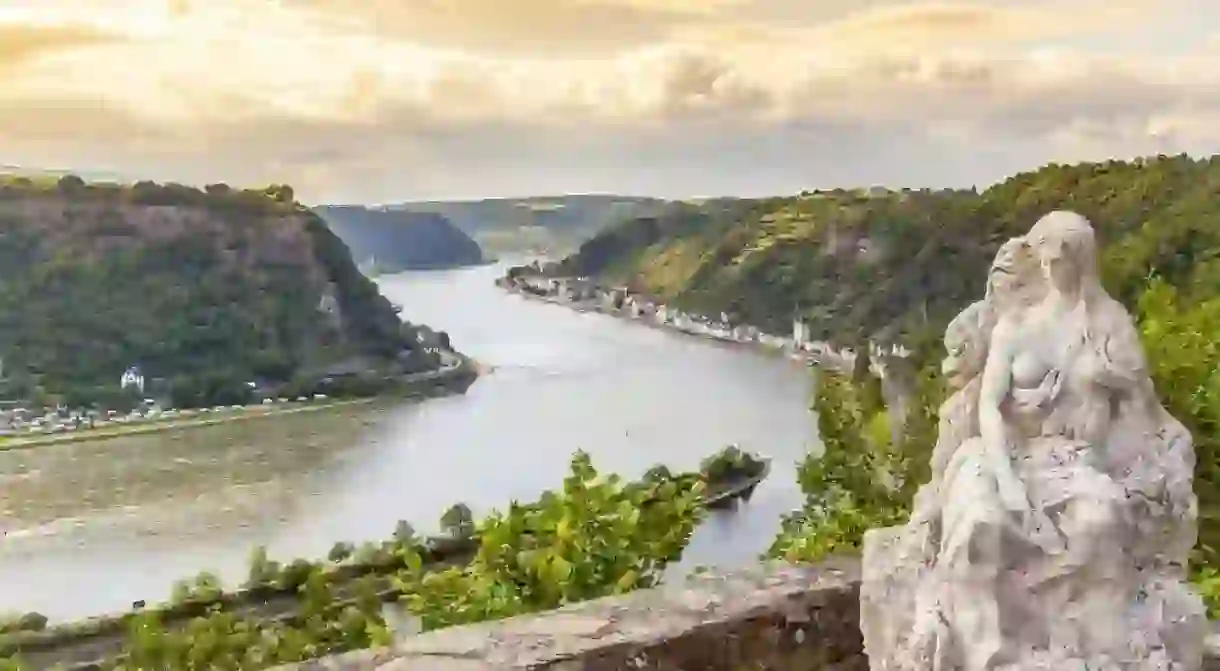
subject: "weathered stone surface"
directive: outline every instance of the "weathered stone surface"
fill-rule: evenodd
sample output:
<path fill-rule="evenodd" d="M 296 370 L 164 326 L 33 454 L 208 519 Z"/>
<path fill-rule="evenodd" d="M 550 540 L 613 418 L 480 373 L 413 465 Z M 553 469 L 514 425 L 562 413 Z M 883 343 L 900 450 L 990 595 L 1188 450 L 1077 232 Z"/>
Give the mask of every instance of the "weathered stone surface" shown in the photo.
<path fill-rule="evenodd" d="M 680 669 L 811 668 L 856 660 L 859 667 L 861 644 L 858 634 L 855 585 L 858 577 L 854 566 L 849 563 L 808 569 L 771 566 L 725 575 L 698 576 L 680 584 L 572 606 L 537 616 L 521 617 L 480 626 L 444 630 L 406 640 L 398 647 L 403 659 L 385 666 L 383 671 L 416 671 L 448 659 L 476 660 L 495 669 L 553 668 L 592 671 L 635 669 L 664 671 Z"/>
<path fill-rule="evenodd" d="M 509 671 L 525 669 L 548 669 L 557 671 L 861 671 L 868 668 L 858 625 L 859 568 L 853 560 L 838 560 L 815 567 L 797 567 L 780 564 L 762 565 L 750 571 L 696 577 L 685 583 L 589 602 L 541 614 L 447 629 L 406 638 L 393 648 L 359 652 L 283 667 L 278 671 Z M 1220 636 L 1209 640 L 1204 671 L 1220 671 Z"/>
<path fill-rule="evenodd" d="M 1201 599 L 1185 582 L 1185 566 L 1196 539 L 1197 502 L 1192 487 L 1195 458 L 1188 431 L 1164 409 L 1155 395 L 1139 336 L 1126 309 L 1106 293 L 1099 280 L 1093 228 L 1083 216 L 1063 211 L 1045 215 L 1028 233 L 1005 244 L 993 265 L 986 298 L 963 312 L 947 329 L 945 370 L 957 390 L 941 409 L 940 435 L 932 459 L 932 481 L 918 494 L 911 520 L 904 528 L 871 530 L 864 539 L 862 629 L 872 671 L 929 671 L 940 669 L 1024 671 L 1087 668 L 1133 671 L 1196 671 L 1202 662 L 1207 623 Z"/>
<path fill-rule="evenodd" d="M 835 669 L 866 670 L 858 624 L 858 564 L 846 559 L 809 568 L 775 563 L 733 573 L 694 576 L 684 582 L 579 604 L 536 615 L 440 630 L 404 639 L 391 650 L 357 653 L 284 668 L 299 671 L 352 671 L 370 669 L 381 671 L 456 671 L 527 669 L 550 669 L 570 671 L 675 671 L 693 669 L 723 671 Z"/>

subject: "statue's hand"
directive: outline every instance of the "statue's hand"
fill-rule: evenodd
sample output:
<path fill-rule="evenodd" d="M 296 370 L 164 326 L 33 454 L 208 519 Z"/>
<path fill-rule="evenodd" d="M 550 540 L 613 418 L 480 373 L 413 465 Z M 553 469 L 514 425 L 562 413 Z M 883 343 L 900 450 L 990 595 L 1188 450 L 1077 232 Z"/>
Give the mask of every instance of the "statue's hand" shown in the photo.
<path fill-rule="evenodd" d="M 1014 389 L 1010 391 L 1010 396 L 1015 406 L 1031 410 L 1037 408 L 1044 409 L 1056 400 L 1060 392 L 1062 376 L 1059 371 L 1051 371 L 1043 379 L 1037 388 L 1029 389 Z"/>

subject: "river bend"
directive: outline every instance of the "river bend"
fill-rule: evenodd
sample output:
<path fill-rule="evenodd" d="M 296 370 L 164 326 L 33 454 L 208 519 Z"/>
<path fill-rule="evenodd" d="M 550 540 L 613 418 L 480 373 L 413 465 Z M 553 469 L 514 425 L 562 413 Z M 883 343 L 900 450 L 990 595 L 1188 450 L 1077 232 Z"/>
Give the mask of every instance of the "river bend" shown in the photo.
<path fill-rule="evenodd" d="M 576 312 L 506 294 L 492 285 L 503 265 L 458 270 L 399 274 L 378 279 L 384 295 L 404 307 L 403 316 L 448 331 L 455 347 L 493 369 L 462 395 L 414 403 L 383 404 L 340 413 L 312 413 L 167 434 L 139 436 L 0 453 L 0 526 L 8 531 L 0 545 L 0 612 L 34 610 L 59 620 L 124 609 L 135 599 L 164 600 L 173 581 L 204 569 L 217 571 L 230 585 L 241 581 L 251 548 L 265 543 L 273 558 L 321 557 L 335 541 L 383 539 L 401 518 L 428 532 L 447 505 L 464 500 L 478 513 L 515 499 L 532 500 L 544 489 L 561 486 L 571 452 L 579 448 L 592 453 L 596 467 L 635 477 L 656 463 L 692 470 L 709 452 L 734 442 L 774 458 L 772 475 L 736 513 L 716 513 L 698 531 L 682 565 L 735 566 L 753 560 L 772 540 L 782 513 L 800 504 L 794 463 L 817 445 L 813 418 L 808 411 L 810 382 L 806 371 L 789 360 L 636 325 L 604 315 Z"/>

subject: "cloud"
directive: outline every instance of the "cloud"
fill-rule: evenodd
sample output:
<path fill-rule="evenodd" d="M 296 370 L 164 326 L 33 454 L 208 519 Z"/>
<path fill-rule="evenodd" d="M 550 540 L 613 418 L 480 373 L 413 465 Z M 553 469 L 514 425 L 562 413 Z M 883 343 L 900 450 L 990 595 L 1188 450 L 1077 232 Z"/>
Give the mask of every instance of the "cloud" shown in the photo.
<path fill-rule="evenodd" d="M 666 195 L 761 192 L 858 183 L 981 183 L 1044 161 L 1163 151 L 1215 151 L 1220 136 L 1220 50 L 1205 29 L 1220 12 L 1200 0 L 1105 3 L 1096 0 L 962 3 L 763 0 L 417 0 L 394 3 L 334 3 L 330 0 L 216 0 L 207 4 L 150 0 L 46 0 L 48 9 L 0 16 L 0 42 L 22 63 L 0 92 L 0 141 L 13 158 L 31 164 L 118 170 L 141 177 L 238 182 L 290 181 L 309 199 L 364 200 L 574 190 L 644 190 Z M 69 8 L 99 2 L 89 24 L 72 23 Z"/>
<path fill-rule="evenodd" d="M 706 22 L 716 13 L 745 0 L 513 0 L 425 0 L 384 3 L 354 3 L 341 0 L 301 0 L 293 5 L 314 13 L 320 18 L 355 31 L 396 39 L 405 39 L 417 44 L 466 50 L 497 55 L 536 55 L 541 53 L 570 56 L 602 56 L 615 53 L 625 47 L 639 46 L 661 39 L 676 26 L 691 22 Z"/>
<path fill-rule="evenodd" d="M 120 36 L 88 26 L 76 25 L 52 25 L 48 26 L 28 25 L 7 25 L 0 22 L 0 73 L 9 74 L 30 62 L 35 61 L 44 56 L 68 50 L 116 41 Z"/>
<path fill-rule="evenodd" d="M 1035 1 L 1022 3 L 904 3 L 881 6 L 824 24 L 816 32 L 819 39 L 832 43 L 835 49 L 863 52 L 898 50 L 909 51 L 939 48 L 983 45 L 993 49 L 1011 44 L 1079 37 L 1133 26 L 1146 17 L 1153 6 L 1147 2 L 1119 4 L 1087 0 L 1079 0 L 1065 13 L 1065 3 L 1052 3 Z"/>

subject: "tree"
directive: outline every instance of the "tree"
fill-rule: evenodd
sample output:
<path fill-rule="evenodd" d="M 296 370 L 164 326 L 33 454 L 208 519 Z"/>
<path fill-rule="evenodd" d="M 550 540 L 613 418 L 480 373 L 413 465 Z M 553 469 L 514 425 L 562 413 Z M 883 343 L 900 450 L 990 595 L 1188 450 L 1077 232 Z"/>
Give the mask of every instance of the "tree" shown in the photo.
<path fill-rule="evenodd" d="M 67 195 L 76 195 L 86 191 L 86 185 L 83 179 L 76 175 L 72 174 L 68 174 L 61 177 L 58 181 L 57 186 L 58 190 Z"/>
<path fill-rule="evenodd" d="M 273 200 L 280 203 L 291 204 L 295 202 L 295 196 L 294 191 L 291 186 L 285 185 L 274 184 L 267 187 L 264 192 L 268 196 Z"/>
<path fill-rule="evenodd" d="M 355 548 L 353 544 L 346 542 L 336 542 L 327 555 L 328 560 L 335 563 L 342 562 L 352 557 L 355 552 Z"/>
<path fill-rule="evenodd" d="M 259 546 L 253 550 L 250 559 L 246 587 L 255 587 L 272 584 L 278 577 L 280 573 L 279 563 L 269 560 L 265 546 Z"/>

